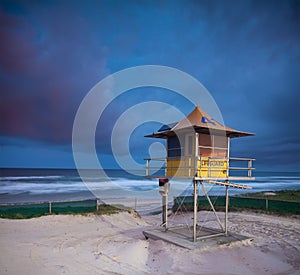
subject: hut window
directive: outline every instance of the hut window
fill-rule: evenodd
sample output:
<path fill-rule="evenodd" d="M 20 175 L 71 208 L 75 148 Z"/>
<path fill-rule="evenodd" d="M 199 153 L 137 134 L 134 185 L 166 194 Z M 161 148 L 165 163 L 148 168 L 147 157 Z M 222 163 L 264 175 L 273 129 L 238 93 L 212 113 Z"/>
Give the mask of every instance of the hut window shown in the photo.
<path fill-rule="evenodd" d="M 227 157 L 228 143 L 228 138 L 225 136 L 219 136 L 215 135 L 214 138 L 214 156 L 223 157 Z"/>
<path fill-rule="evenodd" d="M 199 155 L 202 156 L 211 156 L 212 154 L 212 136 L 205 134 L 200 134 L 199 137 Z"/>
<path fill-rule="evenodd" d="M 192 155 L 193 153 L 193 136 L 188 136 L 188 155 Z"/>
<path fill-rule="evenodd" d="M 181 155 L 181 149 L 179 139 L 176 137 L 178 136 L 168 137 L 168 157 L 180 157 Z"/>
<path fill-rule="evenodd" d="M 226 136 L 210 135 L 204 134 L 200 134 L 199 143 L 199 152 L 200 156 L 206 156 L 221 157 L 225 158 L 228 154 L 228 140 Z"/>

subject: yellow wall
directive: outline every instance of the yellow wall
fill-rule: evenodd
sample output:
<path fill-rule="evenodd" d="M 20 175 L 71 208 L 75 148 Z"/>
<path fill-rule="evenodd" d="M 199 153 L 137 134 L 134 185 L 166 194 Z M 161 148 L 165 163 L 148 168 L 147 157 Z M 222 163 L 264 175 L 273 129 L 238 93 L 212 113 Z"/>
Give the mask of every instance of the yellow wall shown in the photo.
<path fill-rule="evenodd" d="M 188 158 L 190 157 L 186 158 L 182 158 L 182 160 L 179 159 L 181 158 L 175 159 L 168 159 L 167 162 L 167 176 L 170 177 L 192 177 L 195 175 L 194 168 L 194 158 Z"/>
<path fill-rule="evenodd" d="M 197 175 L 199 177 L 203 177 L 222 178 L 226 178 L 228 174 L 228 161 L 224 159 L 210 159 L 209 161 L 209 158 L 202 157 L 201 160 L 198 160 L 197 167 L 198 168 Z"/>
<path fill-rule="evenodd" d="M 226 178 L 228 174 L 228 161 L 225 159 L 210 159 L 206 157 L 202 157 L 201 160 L 197 160 L 197 177 L 208 178 Z M 186 157 L 187 158 L 169 159 L 167 161 L 167 177 L 194 177 L 195 175 L 194 162 L 194 158 Z"/>

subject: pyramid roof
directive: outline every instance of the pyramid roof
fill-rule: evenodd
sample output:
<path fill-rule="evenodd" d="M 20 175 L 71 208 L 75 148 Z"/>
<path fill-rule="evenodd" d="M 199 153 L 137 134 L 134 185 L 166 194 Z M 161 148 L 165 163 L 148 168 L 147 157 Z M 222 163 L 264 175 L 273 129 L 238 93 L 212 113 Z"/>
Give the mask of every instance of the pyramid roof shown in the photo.
<path fill-rule="evenodd" d="M 208 134 L 226 134 L 226 136 L 233 138 L 233 137 L 250 136 L 255 135 L 251 133 L 242 132 L 223 125 L 221 124 L 210 116 L 197 105 L 192 112 L 188 116 L 182 120 L 176 123 L 169 125 L 165 125 L 160 128 L 157 133 L 153 133 L 152 135 L 148 135 L 145 137 L 163 138 L 167 138 L 167 137 L 175 134 L 175 132 L 183 131 L 187 131 L 193 127 L 196 132 Z"/>

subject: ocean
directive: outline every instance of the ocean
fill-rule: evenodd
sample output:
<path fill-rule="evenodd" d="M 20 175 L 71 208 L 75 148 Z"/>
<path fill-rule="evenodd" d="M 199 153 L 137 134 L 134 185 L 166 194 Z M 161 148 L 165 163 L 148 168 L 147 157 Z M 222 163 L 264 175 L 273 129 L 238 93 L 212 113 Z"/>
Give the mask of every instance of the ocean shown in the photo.
<path fill-rule="evenodd" d="M 100 175 L 94 170 L 89 170 L 84 183 L 76 170 L 68 169 L 0 169 L 0 203 L 14 203 L 65 200 L 79 200 L 93 198 L 97 197 L 104 201 L 110 203 L 114 201 L 120 202 L 125 201 L 140 202 L 148 200 L 155 200 L 159 201 L 161 198 L 158 191 L 158 179 L 148 179 L 120 170 L 105 170 L 106 176 Z M 239 182 L 251 186 L 252 190 L 243 190 L 230 188 L 230 195 L 246 192 L 275 191 L 280 190 L 300 190 L 300 172 L 262 172 L 256 171 L 254 175 L 256 179 L 250 182 Z M 170 198 L 183 194 L 192 195 L 192 181 L 172 180 L 171 187 Z M 211 195 L 224 195 L 224 187 L 206 184 L 207 189 Z"/>

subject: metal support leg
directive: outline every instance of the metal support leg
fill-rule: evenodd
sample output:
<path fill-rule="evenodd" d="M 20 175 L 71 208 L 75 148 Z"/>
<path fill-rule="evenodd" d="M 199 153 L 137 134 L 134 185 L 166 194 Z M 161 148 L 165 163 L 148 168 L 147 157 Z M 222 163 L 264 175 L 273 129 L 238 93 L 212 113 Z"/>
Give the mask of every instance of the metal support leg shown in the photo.
<path fill-rule="evenodd" d="M 196 242 L 197 240 L 197 218 L 198 202 L 198 181 L 194 180 L 194 207 L 193 224 L 193 241 Z"/>
<path fill-rule="evenodd" d="M 167 195 L 163 195 L 162 198 L 162 225 L 165 229 L 166 232 L 167 230 L 167 226 L 168 226 L 167 222 L 167 218 L 168 204 L 168 197 Z"/>
<path fill-rule="evenodd" d="M 225 213 L 225 234 L 227 237 L 228 233 L 228 209 L 229 203 L 228 190 L 228 186 L 226 186 L 226 198 Z"/>

